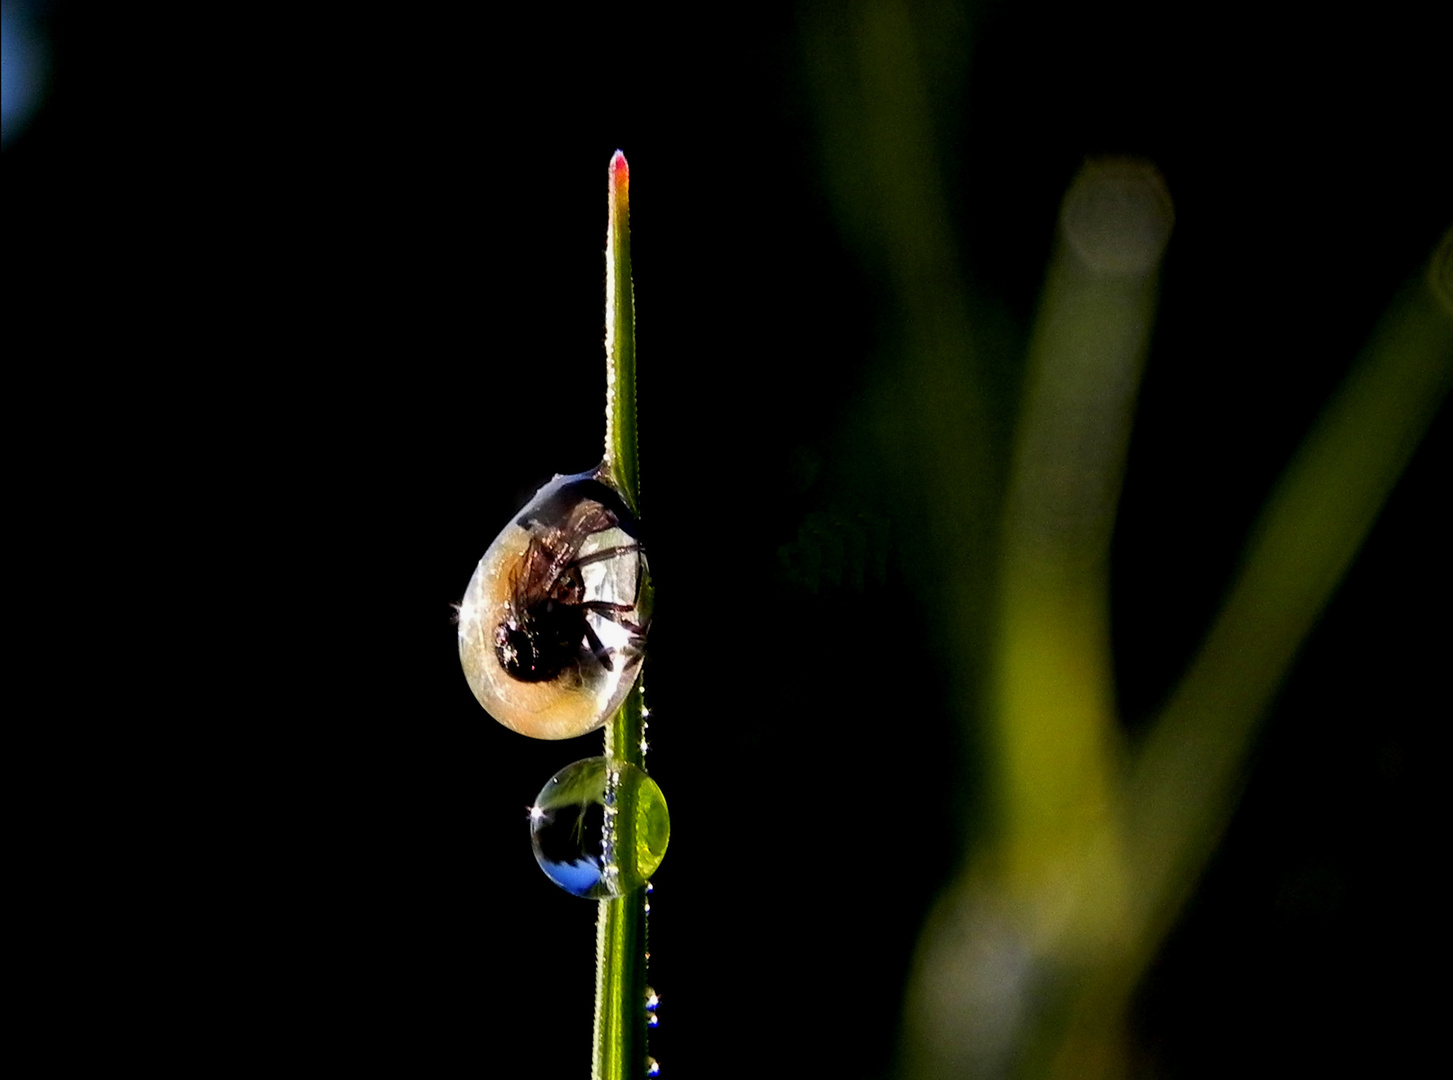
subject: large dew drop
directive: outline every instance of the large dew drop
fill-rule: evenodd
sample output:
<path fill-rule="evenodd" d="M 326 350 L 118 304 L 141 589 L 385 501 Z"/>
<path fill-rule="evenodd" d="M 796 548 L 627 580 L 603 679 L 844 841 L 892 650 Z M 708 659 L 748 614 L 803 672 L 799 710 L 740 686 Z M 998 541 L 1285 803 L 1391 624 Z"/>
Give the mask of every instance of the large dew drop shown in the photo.
<path fill-rule="evenodd" d="M 625 895 L 644 885 L 666 852 L 670 834 L 669 813 L 659 786 L 641 769 L 622 761 L 598 757 L 575 762 L 552 777 L 540 792 L 531 811 L 531 837 L 536 860 L 549 878 L 570 894 L 593 899 L 609 899 Z"/>
<path fill-rule="evenodd" d="M 637 519 L 602 469 L 591 473 L 557 477 L 542 488 L 490 545 L 472 576 L 459 612 L 459 648 L 462 667 L 474 695 L 491 715 L 512 730 L 537 738 L 563 740 L 600 728 L 624 700 L 640 670 L 651 607 L 651 587 Z"/>

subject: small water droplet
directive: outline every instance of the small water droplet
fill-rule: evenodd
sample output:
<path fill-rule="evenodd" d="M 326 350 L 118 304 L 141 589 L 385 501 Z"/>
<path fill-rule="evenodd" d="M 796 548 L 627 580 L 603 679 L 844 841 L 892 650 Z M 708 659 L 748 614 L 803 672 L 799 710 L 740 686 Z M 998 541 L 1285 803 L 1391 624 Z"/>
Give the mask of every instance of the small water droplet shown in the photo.
<path fill-rule="evenodd" d="M 578 736 L 601 726 L 622 703 L 639 673 L 651 615 L 652 591 L 637 519 L 605 472 L 558 476 L 542 488 L 493 541 L 476 568 L 459 609 L 458 640 L 462 667 L 474 695 L 492 716 L 515 731 L 537 738 L 558 739 Z"/>
<path fill-rule="evenodd" d="M 659 1017 L 657 1013 L 653 1012 L 648 1012 L 646 1022 L 648 1028 L 656 1028 L 659 1024 Z"/>
<path fill-rule="evenodd" d="M 646 1062 L 646 1073 L 647 1077 L 657 1077 L 660 1073 L 660 1067 L 656 1060 L 651 1057 L 647 1057 Z"/>
<path fill-rule="evenodd" d="M 598 757 L 577 761 L 552 777 L 540 792 L 530 813 L 532 844 L 537 861 L 548 877 L 566 891 L 588 899 L 621 897 L 643 886 L 662 860 L 669 841 L 669 812 L 659 787 L 644 771 L 631 764 Z"/>
<path fill-rule="evenodd" d="M 647 986 L 645 992 L 646 1008 L 648 1012 L 654 1012 L 659 1006 L 659 998 L 653 988 Z"/>

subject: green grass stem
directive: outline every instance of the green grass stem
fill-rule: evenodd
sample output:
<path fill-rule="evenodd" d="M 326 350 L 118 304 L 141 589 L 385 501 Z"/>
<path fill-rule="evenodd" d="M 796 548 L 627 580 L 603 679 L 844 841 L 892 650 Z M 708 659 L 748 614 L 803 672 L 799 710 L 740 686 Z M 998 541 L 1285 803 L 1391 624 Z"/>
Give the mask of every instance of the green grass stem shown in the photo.
<path fill-rule="evenodd" d="M 596 1001 L 592 1070 L 592 1080 L 638 1080 L 646 1070 L 646 942 L 644 889 L 600 904 L 597 931 Z M 609 166 L 609 218 L 607 244 L 606 326 L 607 382 L 605 468 L 632 507 L 639 511 L 639 475 L 635 407 L 634 311 L 630 261 L 628 186 L 630 173 L 624 155 L 617 150 Z M 644 701 L 639 680 L 605 731 L 605 755 L 644 768 Z M 632 805 L 618 807 L 617 822 L 634 822 Z M 617 844 L 634 844 L 634 838 L 618 835 Z"/>

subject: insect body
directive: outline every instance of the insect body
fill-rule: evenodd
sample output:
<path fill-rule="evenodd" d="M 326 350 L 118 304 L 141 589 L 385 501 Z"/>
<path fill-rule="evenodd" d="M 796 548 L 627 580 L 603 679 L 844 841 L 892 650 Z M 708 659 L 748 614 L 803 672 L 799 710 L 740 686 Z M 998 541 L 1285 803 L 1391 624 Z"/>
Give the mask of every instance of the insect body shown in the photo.
<path fill-rule="evenodd" d="M 460 610 L 460 658 L 474 694 L 491 714 L 512 729 L 540 738 L 566 738 L 599 728 L 624 699 L 639 670 L 650 613 L 650 584 L 636 516 L 598 472 L 557 478 L 545 486 L 493 543 L 476 569 Z"/>

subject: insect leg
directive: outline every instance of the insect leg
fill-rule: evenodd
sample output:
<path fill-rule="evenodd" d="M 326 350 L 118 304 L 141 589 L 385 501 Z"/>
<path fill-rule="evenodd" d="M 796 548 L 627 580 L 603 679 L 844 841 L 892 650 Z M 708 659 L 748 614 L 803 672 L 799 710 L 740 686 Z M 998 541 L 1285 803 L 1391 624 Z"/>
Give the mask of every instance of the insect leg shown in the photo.
<path fill-rule="evenodd" d="M 631 544 L 602 549 L 577 558 L 569 565 L 580 566 L 605 561 L 641 550 L 639 544 Z"/>
<path fill-rule="evenodd" d="M 608 671 L 613 671 L 613 665 L 609 655 L 610 649 L 603 644 L 588 622 L 584 624 L 586 640 L 593 654 L 601 665 Z"/>

